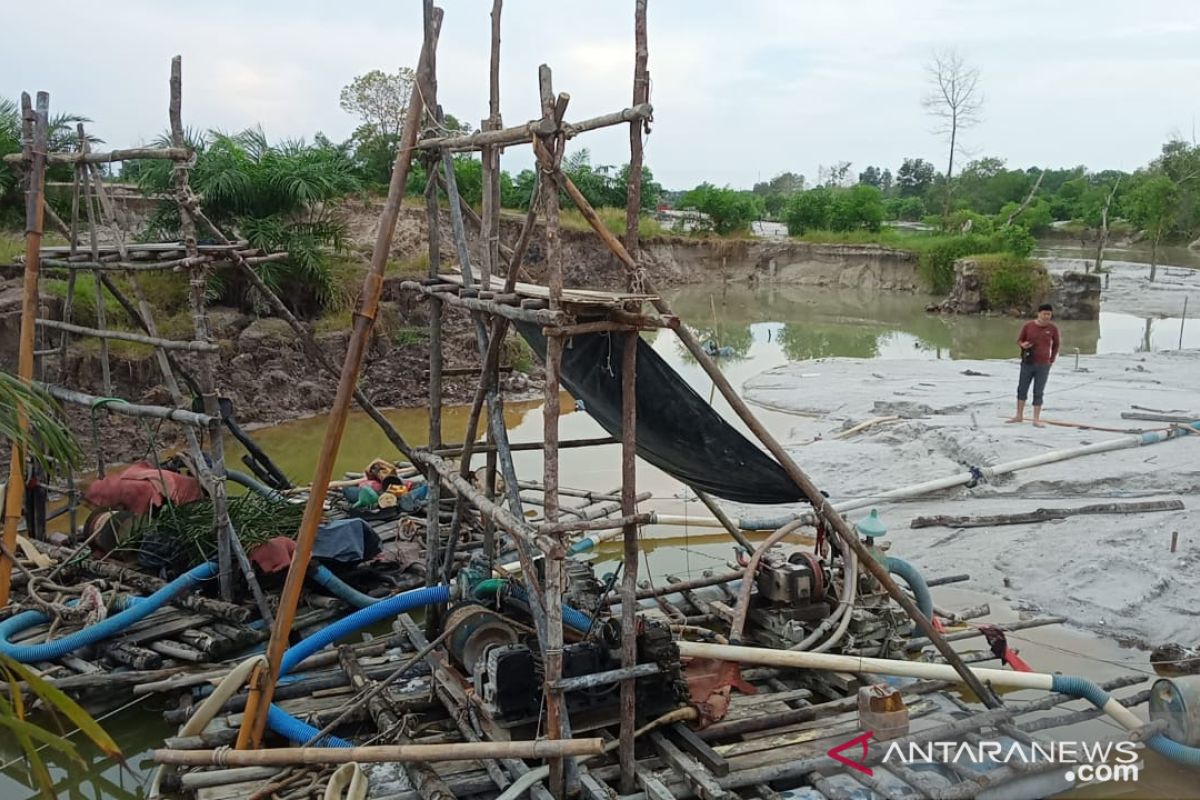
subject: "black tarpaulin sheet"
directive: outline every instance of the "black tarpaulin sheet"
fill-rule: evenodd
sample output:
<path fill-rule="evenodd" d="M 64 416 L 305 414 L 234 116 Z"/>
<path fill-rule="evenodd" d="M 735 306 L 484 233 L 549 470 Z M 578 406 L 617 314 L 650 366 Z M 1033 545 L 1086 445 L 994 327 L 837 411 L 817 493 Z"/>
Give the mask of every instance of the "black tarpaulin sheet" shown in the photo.
<path fill-rule="evenodd" d="M 639 336 L 637 358 L 637 455 L 688 485 L 724 499 L 751 504 L 774 504 L 796 502 L 805 499 L 780 465 L 728 423 Z M 571 336 L 563 350 L 561 384 L 584 408 L 612 437 L 622 436 L 622 358 L 625 336 L 637 334 L 600 333 Z M 515 322 L 518 331 L 544 362 L 547 342 L 537 325 Z"/>

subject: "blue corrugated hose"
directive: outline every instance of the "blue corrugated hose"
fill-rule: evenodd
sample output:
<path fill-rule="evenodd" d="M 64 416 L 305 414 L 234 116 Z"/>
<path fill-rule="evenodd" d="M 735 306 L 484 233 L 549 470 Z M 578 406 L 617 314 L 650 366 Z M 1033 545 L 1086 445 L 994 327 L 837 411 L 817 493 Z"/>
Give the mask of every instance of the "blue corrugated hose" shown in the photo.
<path fill-rule="evenodd" d="M 1092 682 L 1082 677 L 1053 675 L 1051 690 L 1088 700 L 1099 709 L 1103 709 L 1110 699 L 1110 694 Z M 1178 763 L 1193 767 L 1200 767 L 1200 748 L 1189 746 L 1173 741 L 1160 732 L 1147 739 L 1145 743 L 1152 750 L 1166 758 Z"/>
<path fill-rule="evenodd" d="M 149 596 L 128 603 L 124 610 L 97 623 L 57 640 L 34 645 L 20 645 L 9 642 L 9 637 L 27 628 L 48 621 L 48 616 L 38 611 L 27 611 L 12 617 L 0 624 L 0 653 L 22 663 L 55 660 L 83 647 L 103 641 L 116 635 L 160 608 L 177 596 L 216 576 L 217 564 L 209 562 L 196 567 L 167 584 Z"/>
<path fill-rule="evenodd" d="M 441 585 L 410 590 L 372 603 L 316 632 L 287 650 L 280 665 L 280 676 L 285 675 L 300 662 L 329 644 L 381 621 L 420 607 L 447 602 L 450 598 L 449 586 Z M 318 729 L 305 723 L 272 704 L 268 716 L 268 725 L 272 731 L 298 744 L 307 743 L 319 734 Z M 354 745 L 336 736 L 326 736 L 317 742 L 317 746 L 348 748 Z"/>

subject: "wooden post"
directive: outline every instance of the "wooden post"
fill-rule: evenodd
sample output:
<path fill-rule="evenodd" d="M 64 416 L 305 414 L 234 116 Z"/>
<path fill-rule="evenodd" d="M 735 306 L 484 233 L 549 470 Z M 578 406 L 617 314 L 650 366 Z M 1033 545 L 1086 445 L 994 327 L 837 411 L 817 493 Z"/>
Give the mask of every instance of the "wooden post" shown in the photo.
<path fill-rule="evenodd" d="M 68 244 L 70 248 L 70 255 L 73 259 L 77 254 L 78 244 L 79 209 L 80 193 L 80 170 L 77 166 L 73 172 L 72 203 L 71 219 L 68 238 Z M 70 323 L 73 307 L 73 300 L 76 278 L 76 271 L 72 270 L 68 273 L 66 295 L 64 302 L 62 321 Z M 60 342 L 60 359 L 58 371 L 60 383 L 65 381 L 68 366 L 67 362 L 68 352 L 69 334 L 63 331 Z M 85 140 L 81 136 L 77 148 L 82 149 Z M 75 532 L 73 523 L 71 532 Z"/>
<path fill-rule="evenodd" d="M 40 251 L 44 220 L 43 196 L 48 142 L 48 120 L 49 94 L 38 91 L 36 111 L 31 108 L 29 94 L 22 94 L 22 109 L 24 128 L 32 130 L 32 139 L 24 136 L 28 170 L 25 242 L 25 263 L 17 377 L 26 384 L 32 381 L 34 362 L 34 324 L 38 311 L 38 287 Z M 12 562 L 8 555 L 16 552 L 17 529 L 21 518 L 26 474 L 25 466 L 26 452 L 13 441 L 5 501 L 3 538 L 4 550 L 0 558 L 0 608 L 4 608 L 10 599 Z M 17 407 L 18 428 L 22 431 L 28 430 L 28 419 L 23 407 Z"/>
<path fill-rule="evenodd" d="M 221 599 L 227 603 L 233 600 L 233 548 L 231 542 L 233 531 L 228 515 L 222 430 L 220 426 L 210 429 L 211 469 L 202 460 L 195 466 L 202 478 L 207 476 L 214 509 L 214 525 L 218 547 L 219 582 Z M 196 259 L 199 255 L 196 237 L 196 227 L 192 209 L 189 184 L 189 161 L 176 161 L 173 165 L 174 182 L 186 257 Z M 206 312 L 207 272 L 202 264 L 197 264 L 190 269 L 190 290 L 195 342 L 207 342 L 211 340 Z M 173 148 L 187 148 L 181 112 L 182 96 L 182 68 L 180 56 L 174 56 L 171 65 L 169 115 Z M 220 418 L 220 412 L 215 386 L 215 364 L 218 360 L 216 353 L 199 357 L 198 379 L 205 414 Z"/>
<path fill-rule="evenodd" d="M 430 294 L 429 389 L 429 407 L 428 446 L 432 450 L 442 446 L 442 372 L 443 364 L 442 341 L 442 316 L 443 304 L 436 294 Z M 426 475 L 429 490 L 427 512 L 426 560 L 426 586 L 432 586 L 437 582 L 439 573 L 441 480 L 434 467 L 428 467 Z M 433 159 L 427 159 L 430 178 L 425 191 L 427 213 L 429 270 L 429 278 L 437 278 L 440 266 L 440 232 L 437 184 L 433 177 L 438 166 Z M 436 615 L 430 615 L 432 624 Z M 435 635 L 431 629 L 428 635 Z"/>
<path fill-rule="evenodd" d="M 438 296 L 434 295 L 430 297 L 429 388 L 429 410 L 428 445 L 432 450 L 442 445 L 442 370 L 443 366 L 442 327 L 443 304 Z M 436 585 L 439 578 L 441 478 L 431 465 L 426 474 L 429 491 L 427 510 L 426 560 L 426 586 Z M 428 234 L 429 278 L 437 279 L 440 269 L 440 227 L 436 177 L 437 161 L 432 156 L 423 160 L 429 173 L 425 193 Z M 433 27 L 433 0 L 422 0 L 424 41 L 429 67 L 424 74 L 418 77 L 418 87 L 423 95 L 428 118 L 435 119 L 437 84 L 436 51 L 432 45 Z M 441 613 L 428 613 L 426 625 L 429 636 L 434 636 L 441 623 Z"/>
<path fill-rule="evenodd" d="M 563 656 L 562 595 L 565 589 L 561 559 L 547 558 L 545 566 L 548 639 L 545 655 L 545 682 L 548 736 L 551 740 L 570 737 L 563 691 L 555 687 L 562 676 Z M 545 366 L 543 483 L 545 488 L 544 517 L 547 523 L 557 523 L 559 500 L 558 495 L 559 467 L 558 448 L 560 407 L 559 396 L 559 377 L 563 342 L 558 336 L 548 336 Z M 559 311 L 562 306 L 563 282 L 559 228 L 559 205 L 557 192 L 547 192 L 543 200 L 550 311 Z M 555 120 L 556 100 L 552 87 L 552 72 L 546 64 L 539 67 L 539 83 L 544 119 Z M 565 765 L 560 758 L 550 761 L 549 789 L 558 798 L 564 798 L 569 791 L 565 781 Z M 543 171 L 556 170 L 561 156 L 561 136 L 550 137 L 548 148 L 551 156 L 540 163 Z"/>
<path fill-rule="evenodd" d="M 483 198 L 480 225 L 481 238 L 484 244 L 483 285 L 490 286 L 490 277 L 498 272 L 501 265 L 499 220 L 501 205 L 500 160 L 501 147 L 489 146 L 483 150 Z M 491 37 L 489 75 L 489 116 L 484 127 L 488 130 L 502 129 L 499 100 L 499 81 L 501 18 L 503 0 L 493 0 L 491 15 Z M 493 448 L 495 444 L 495 434 L 490 424 L 487 428 L 486 442 L 489 447 L 486 455 L 485 478 L 487 496 L 494 499 L 497 470 L 497 455 Z M 490 568 L 494 562 L 496 551 L 494 522 L 485 520 L 483 535 L 483 550 L 486 564 Z M 492 324 L 493 344 L 501 347 L 508 326 L 497 319 Z M 490 379 L 498 387 L 499 379 L 499 358 Z"/>
<path fill-rule="evenodd" d="M 637 513 L 636 488 L 636 381 L 638 332 L 625 333 L 622 366 L 622 482 L 621 486 L 622 514 L 628 517 Z M 622 668 L 630 669 L 637 664 L 636 642 L 637 578 L 639 552 L 637 523 L 624 526 L 623 537 L 624 569 L 621 592 L 622 629 Z M 629 678 L 621 681 L 620 741 L 619 751 L 621 774 L 621 794 L 631 794 L 636 788 L 636 764 L 634 750 L 636 679 Z"/>
<path fill-rule="evenodd" d="M 297 538 L 297 548 L 281 595 L 267 652 L 268 667 L 255 672 L 237 745 L 239 749 L 260 747 L 269 705 L 279 673 L 280 662 L 285 651 L 318 528 L 323 518 L 323 505 L 349 412 L 350 403 L 377 311 L 384 273 L 411 163 L 411 151 L 416 140 L 422 105 L 420 97 L 413 97 L 409 104 L 403 136 L 393 169 L 388 194 L 371 260 L 371 269 L 366 277 L 333 407 L 327 425 L 325 438 L 311 483 L 312 487 Z M 417 75 L 428 75 L 430 55 L 436 45 L 442 14 L 436 7 L 433 14 L 433 34 L 422 49 Z"/>
<path fill-rule="evenodd" d="M 86 214 L 88 221 L 90 250 L 93 261 L 99 261 L 96 223 L 95 200 L 91 191 L 89 173 L 85 170 L 82 183 Z M 107 339 L 101 338 L 99 345 L 102 376 L 103 396 L 112 396 L 113 392 Z M 106 320 L 103 288 L 99 272 L 94 272 L 95 289 L 96 323 L 99 330 L 106 331 Z M 77 128 L 81 150 L 86 153 L 88 146 L 83 126 L 79 124 Z M 104 477 L 105 469 L 102 450 L 97 452 L 97 471 L 99 477 Z"/>
<path fill-rule="evenodd" d="M 1000 701 L 966 666 L 960 657 L 920 611 L 911 598 L 896 583 L 886 568 L 869 553 L 857 534 L 767 429 L 762 425 L 687 327 L 680 324 L 675 330 L 680 339 L 732 408 L 781 466 L 812 505 L 815 513 L 825 518 L 846 546 L 854 550 L 860 562 L 906 612 L 973 692 L 990 708 L 1000 707 Z M 558 171 L 552 175 L 558 185 L 564 189 L 596 233 L 630 273 L 637 273 L 637 264 L 620 242 L 604 225 L 592 207 L 567 176 Z M 674 316 L 668 304 L 657 296 L 652 303 L 662 316 Z M 549 154 L 536 140 L 534 146 L 541 158 Z M 644 279 L 642 285 L 645 292 L 654 294 L 654 288 Z"/>
<path fill-rule="evenodd" d="M 641 201 L 643 155 L 642 138 L 642 126 L 648 126 L 649 120 L 635 120 L 630 123 L 630 144 L 631 156 L 627 181 L 627 199 L 625 247 L 636 259 L 639 249 L 639 234 L 638 229 Z M 649 78 L 647 66 L 648 54 L 646 13 L 648 0 L 635 0 L 635 63 L 633 83 L 633 106 L 645 103 L 649 101 Z"/>

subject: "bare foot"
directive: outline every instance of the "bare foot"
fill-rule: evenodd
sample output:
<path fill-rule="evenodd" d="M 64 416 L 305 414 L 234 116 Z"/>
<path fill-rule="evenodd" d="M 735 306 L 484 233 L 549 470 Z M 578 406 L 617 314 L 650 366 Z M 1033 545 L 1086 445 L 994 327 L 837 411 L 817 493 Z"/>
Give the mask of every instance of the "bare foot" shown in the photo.
<path fill-rule="evenodd" d="M 1033 426 L 1038 428 L 1042 428 L 1046 427 L 1045 423 L 1042 422 L 1038 420 L 1034 420 L 1032 424 L 1033 424 Z"/>
<path fill-rule="evenodd" d="M 1006 423 L 1010 424 L 1017 423 L 1023 423 L 1023 418 L 1019 417 L 1014 417 L 1006 420 Z"/>

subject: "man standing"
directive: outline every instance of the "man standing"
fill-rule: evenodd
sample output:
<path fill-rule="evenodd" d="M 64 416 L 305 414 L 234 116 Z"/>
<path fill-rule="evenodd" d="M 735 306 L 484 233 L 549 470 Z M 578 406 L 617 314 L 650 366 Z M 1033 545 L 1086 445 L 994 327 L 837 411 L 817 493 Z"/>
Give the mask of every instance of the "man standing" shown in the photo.
<path fill-rule="evenodd" d="M 1020 424 L 1024 419 L 1024 412 L 1030 384 L 1033 384 L 1033 426 L 1044 427 L 1040 419 L 1044 390 L 1051 366 L 1055 361 L 1060 350 L 1060 338 L 1058 328 L 1051 322 L 1053 311 L 1051 304 L 1042 304 L 1038 309 L 1036 319 L 1025 323 L 1021 329 L 1017 340 L 1021 351 L 1021 363 L 1017 394 L 1016 415 L 1007 422 Z"/>

